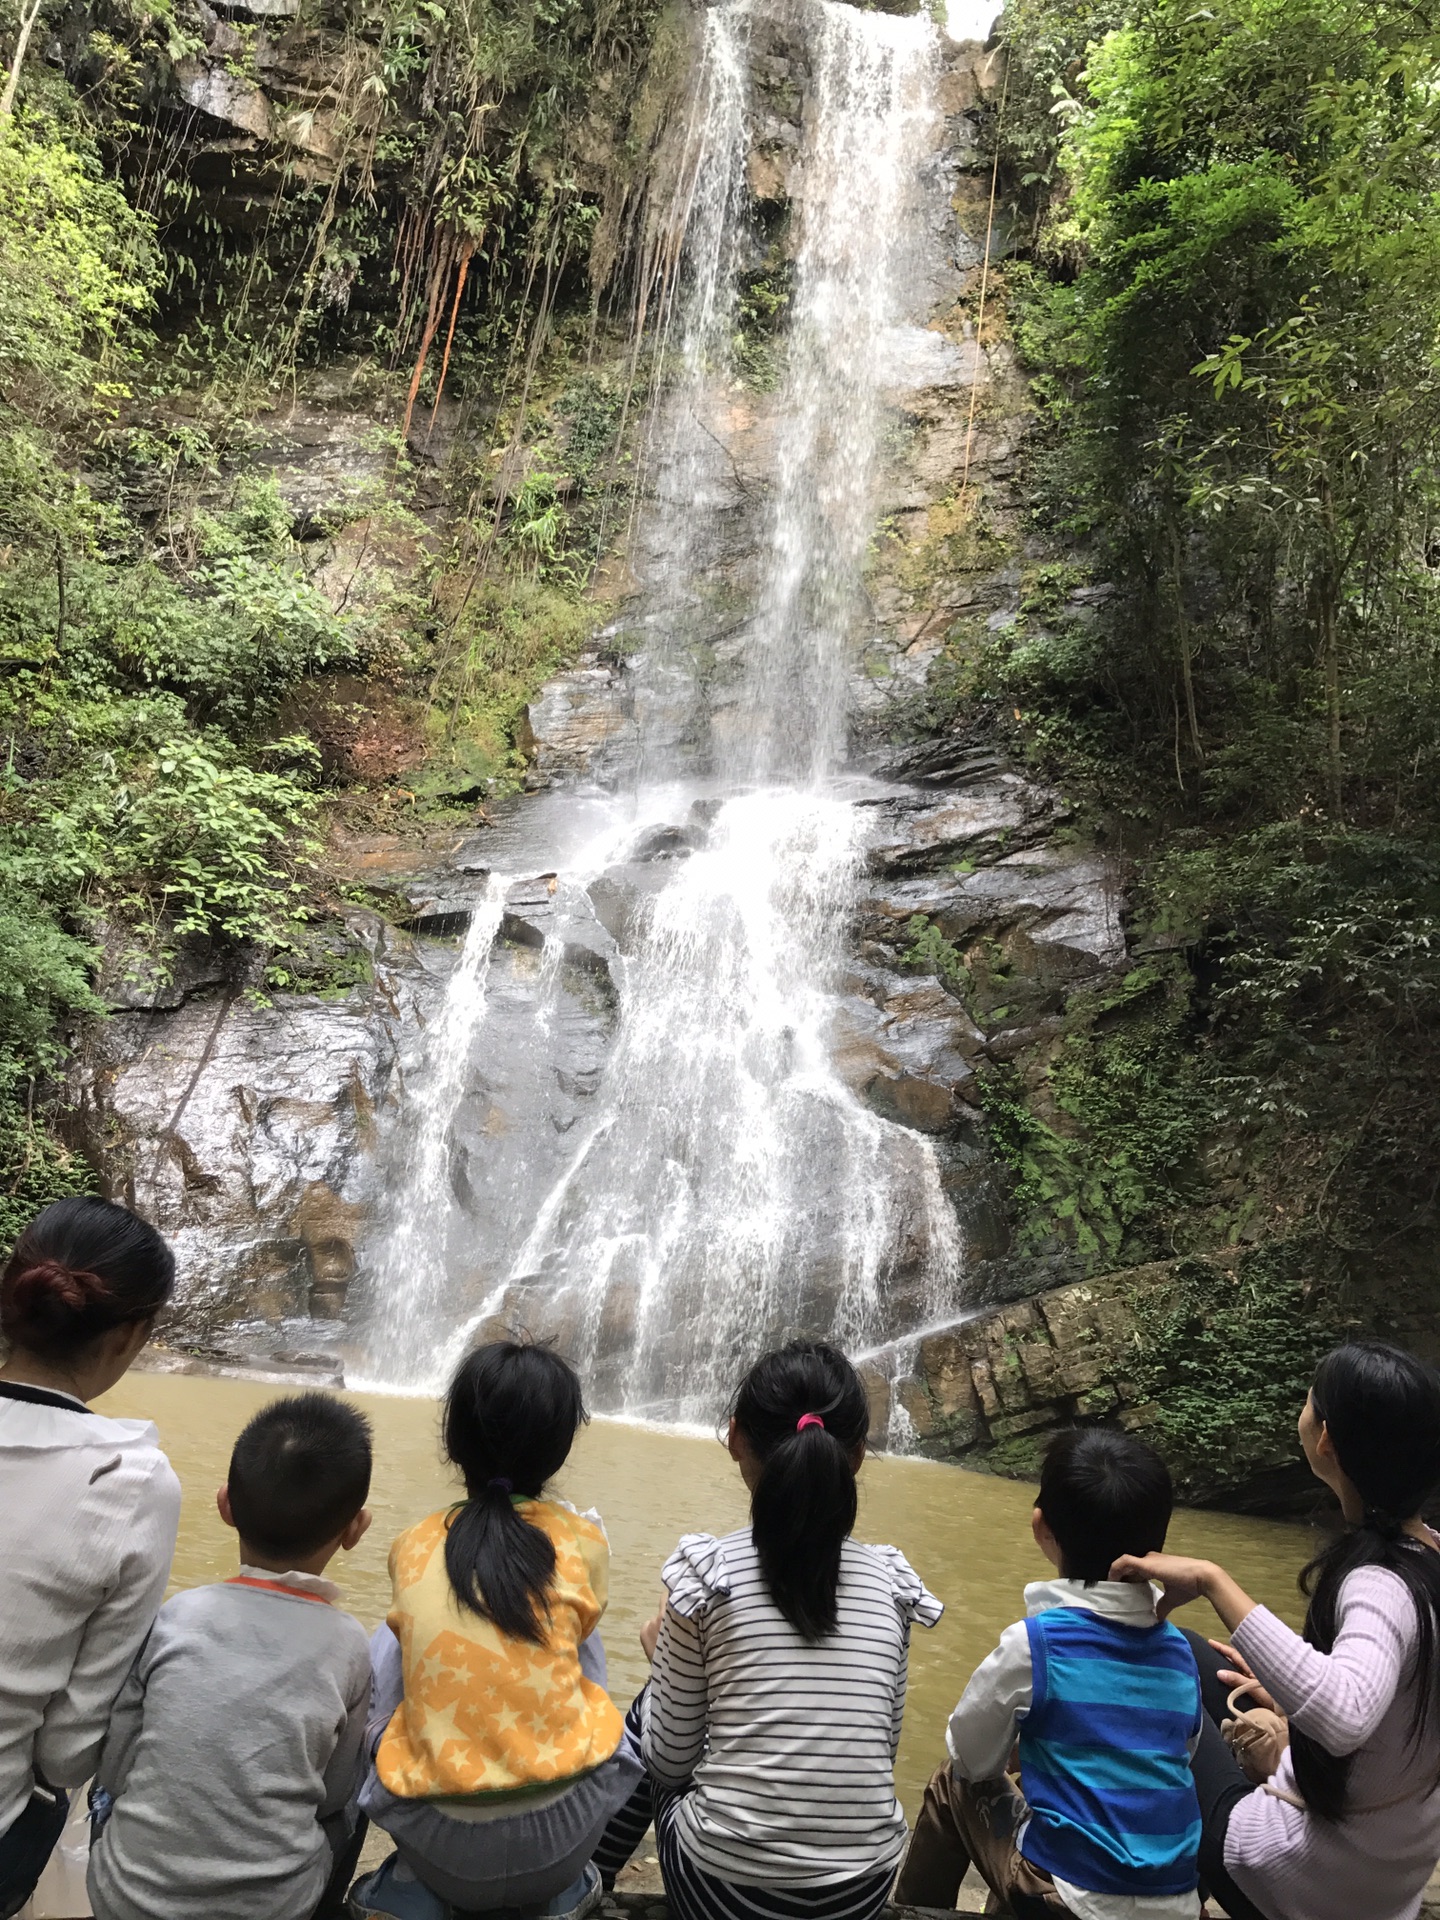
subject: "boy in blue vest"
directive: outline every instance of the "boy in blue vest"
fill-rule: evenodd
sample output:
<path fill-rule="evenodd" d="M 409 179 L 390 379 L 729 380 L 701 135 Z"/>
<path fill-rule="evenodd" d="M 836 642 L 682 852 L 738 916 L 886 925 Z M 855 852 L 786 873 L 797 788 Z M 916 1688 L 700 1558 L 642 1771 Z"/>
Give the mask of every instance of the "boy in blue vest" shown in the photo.
<path fill-rule="evenodd" d="M 1195 1920 L 1200 1911 L 1196 1863 L 1201 1821 L 1189 1764 L 1202 1724 L 1196 1661 L 1181 1630 L 1157 1619 L 1152 1588 L 1110 1580 L 1111 1565 L 1123 1554 L 1158 1550 L 1165 1540 L 1174 1499 L 1169 1472 L 1154 1451 L 1132 1436 L 1093 1427 L 1060 1434 L 1048 1451 L 1032 1521 L 1034 1539 L 1061 1576 L 1025 1587 L 1027 1619 L 1006 1629 L 996 1650 L 978 1667 L 948 1725 L 949 1761 L 932 1778 L 893 1897 L 900 1904 L 953 1909 L 966 1869 L 972 1862 L 1015 1920 L 1070 1915 L 1076 1920 Z M 1018 1739 L 1019 1787 L 1006 1777 Z"/>

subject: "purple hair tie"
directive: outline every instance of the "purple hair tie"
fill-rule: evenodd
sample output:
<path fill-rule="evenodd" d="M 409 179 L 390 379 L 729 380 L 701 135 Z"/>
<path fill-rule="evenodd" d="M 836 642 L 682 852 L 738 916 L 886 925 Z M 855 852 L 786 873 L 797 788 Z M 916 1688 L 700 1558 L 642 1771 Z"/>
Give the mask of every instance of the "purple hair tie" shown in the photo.
<path fill-rule="evenodd" d="M 508 1496 L 513 1492 L 513 1483 L 509 1478 L 501 1477 L 490 1478 L 487 1484 L 487 1489 L 498 1489 Z"/>

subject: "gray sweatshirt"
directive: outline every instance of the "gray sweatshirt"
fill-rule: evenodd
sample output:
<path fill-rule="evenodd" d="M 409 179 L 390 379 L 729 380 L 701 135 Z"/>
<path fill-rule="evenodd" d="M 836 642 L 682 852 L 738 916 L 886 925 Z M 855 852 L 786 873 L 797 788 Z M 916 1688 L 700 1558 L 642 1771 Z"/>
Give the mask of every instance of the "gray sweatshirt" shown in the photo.
<path fill-rule="evenodd" d="M 341 1810 L 356 1789 L 370 1684 L 368 1643 L 360 1623 L 328 1602 L 336 1589 L 309 1576 L 282 1575 L 298 1592 L 228 1582 L 179 1593 L 163 1607 L 116 1703 L 96 1782 L 115 1796 L 115 1807 L 91 1854 L 87 1888 L 100 1920 L 306 1920 L 326 1888 L 332 1853 L 318 1820 Z"/>

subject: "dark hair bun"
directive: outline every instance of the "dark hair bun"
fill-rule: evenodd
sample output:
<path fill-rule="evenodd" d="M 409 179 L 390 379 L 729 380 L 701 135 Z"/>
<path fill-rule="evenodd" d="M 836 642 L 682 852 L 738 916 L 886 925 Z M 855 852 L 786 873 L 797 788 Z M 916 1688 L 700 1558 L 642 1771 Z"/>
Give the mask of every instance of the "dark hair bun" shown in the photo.
<path fill-rule="evenodd" d="M 93 1196 L 75 1196 L 52 1203 L 23 1231 L 0 1278 L 0 1331 L 16 1347 L 49 1359 L 73 1358 L 110 1328 L 153 1318 L 169 1299 L 175 1280 L 174 1256 L 160 1233 L 125 1207 Z"/>
<path fill-rule="evenodd" d="M 5 1319 L 8 1332 L 12 1320 L 22 1328 L 60 1336 L 75 1322 L 107 1303 L 108 1289 L 97 1274 L 84 1270 L 75 1270 L 54 1259 L 43 1259 L 13 1275 L 5 1287 Z"/>

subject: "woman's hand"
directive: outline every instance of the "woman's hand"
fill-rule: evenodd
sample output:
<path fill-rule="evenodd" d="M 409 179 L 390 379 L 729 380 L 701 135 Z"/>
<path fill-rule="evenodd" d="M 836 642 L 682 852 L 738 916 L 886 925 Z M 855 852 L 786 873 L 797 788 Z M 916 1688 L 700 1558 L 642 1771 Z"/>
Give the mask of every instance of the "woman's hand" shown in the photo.
<path fill-rule="evenodd" d="M 1262 1707 L 1245 1707 L 1235 1717 L 1224 1720 L 1221 1725 L 1221 1733 L 1245 1775 L 1254 1784 L 1261 1785 L 1276 1773 L 1289 1743 L 1289 1725 L 1284 1715 Z"/>
<path fill-rule="evenodd" d="M 1243 1683 L 1246 1688 L 1246 1699 L 1257 1707 L 1276 1712 L 1280 1712 L 1272 1695 L 1258 1682 L 1250 1665 L 1231 1645 L 1212 1638 L 1209 1643 L 1230 1665 L 1218 1670 L 1217 1679 L 1232 1690 Z"/>
<path fill-rule="evenodd" d="M 648 1663 L 653 1663 L 656 1646 L 660 1630 L 663 1611 L 663 1602 L 661 1609 L 656 1615 L 641 1626 L 639 1633 L 640 1642 Z"/>
<path fill-rule="evenodd" d="M 1110 1579 L 1139 1584 L 1157 1582 L 1165 1589 L 1157 1603 L 1157 1614 L 1162 1621 L 1177 1609 L 1207 1595 L 1210 1582 L 1220 1570 L 1211 1563 L 1163 1553 L 1152 1553 L 1144 1556 L 1126 1555 L 1115 1561 L 1110 1570 Z"/>
<path fill-rule="evenodd" d="M 1178 1609 L 1202 1597 L 1208 1600 L 1228 1630 L 1232 1632 L 1257 1605 L 1221 1567 L 1210 1562 L 1163 1553 L 1153 1553 L 1143 1556 L 1125 1555 L 1113 1562 L 1109 1578 L 1137 1583 L 1157 1582 L 1165 1589 L 1157 1605 L 1158 1618 L 1165 1620 Z"/>

